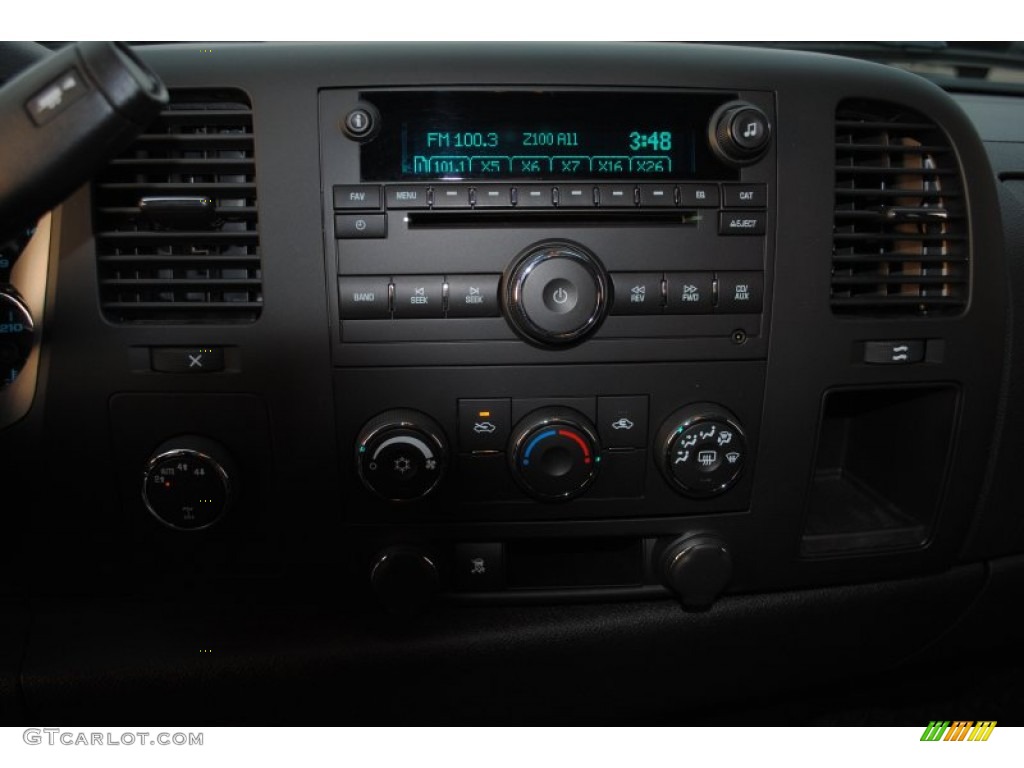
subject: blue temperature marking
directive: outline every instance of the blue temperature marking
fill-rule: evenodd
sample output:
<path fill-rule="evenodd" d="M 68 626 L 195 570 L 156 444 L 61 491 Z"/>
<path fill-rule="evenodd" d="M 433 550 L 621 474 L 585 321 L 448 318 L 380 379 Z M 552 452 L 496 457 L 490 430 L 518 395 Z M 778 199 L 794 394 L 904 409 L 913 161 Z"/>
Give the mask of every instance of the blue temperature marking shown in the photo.
<path fill-rule="evenodd" d="M 557 434 L 555 428 L 541 433 L 534 437 L 527 446 L 524 455 L 524 465 L 528 464 L 530 454 L 537 443 L 546 438 Z"/>

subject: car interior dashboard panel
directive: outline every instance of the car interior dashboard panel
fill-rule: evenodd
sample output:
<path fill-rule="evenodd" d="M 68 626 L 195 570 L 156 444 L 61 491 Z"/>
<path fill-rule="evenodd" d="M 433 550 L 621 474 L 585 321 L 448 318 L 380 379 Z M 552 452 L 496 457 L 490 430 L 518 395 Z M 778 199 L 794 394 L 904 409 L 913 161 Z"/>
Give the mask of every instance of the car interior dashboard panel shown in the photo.
<path fill-rule="evenodd" d="M 1024 241 L 1023 95 L 959 92 L 890 66 L 851 58 L 742 45 L 650 44 L 219 44 L 202 56 L 194 43 L 135 45 L 134 52 L 167 86 L 167 102 L 134 140 L 58 206 L 0 251 L 0 467 L 5 553 L 0 563 L 0 721 L 191 712 L 214 723 L 517 723 L 916 722 L 941 693 L 919 679 L 926 668 L 948 667 L 953 692 L 996 703 L 986 717 L 1024 720 L 1024 697 L 1003 691 L 1020 678 L 1020 630 L 1005 618 L 1024 590 L 1024 528 L 1017 484 L 1022 461 L 1021 246 Z M 29 101 L 31 116 L 86 103 L 62 85 L 51 101 Z M 837 691 L 857 686 L 895 701 L 887 708 L 839 701 Z M 955 660 L 985 656 L 988 666 L 973 678 Z M 473 694 L 486 676 L 494 696 Z"/>

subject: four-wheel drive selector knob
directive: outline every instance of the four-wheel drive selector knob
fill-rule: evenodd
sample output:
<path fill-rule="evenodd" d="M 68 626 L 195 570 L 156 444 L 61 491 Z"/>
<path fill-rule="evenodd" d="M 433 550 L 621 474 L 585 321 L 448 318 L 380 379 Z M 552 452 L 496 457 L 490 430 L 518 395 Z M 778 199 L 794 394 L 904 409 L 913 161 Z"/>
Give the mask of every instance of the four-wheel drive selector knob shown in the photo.
<path fill-rule="evenodd" d="M 447 444 L 443 431 L 436 421 L 425 414 L 411 409 L 397 409 L 385 412 L 370 420 L 362 429 L 357 439 L 356 454 L 356 466 L 359 477 L 366 487 L 382 498 L 391 501 L 413 501 L 429 495 L 439 484 L 447 465 Z"/>
<path fill-rule="evenodd" d="M 236 494 L 236 488 L 232 481 L 233 466 L 225 448 L 212 440 L 198 435 L 184 435 L 167 441 L 158 447 L 144 469 L 142 497 L 146 507 L 154 517 L 169 528 L 185 531 L 197 531 L 211 527 L 226 514 Z"/>
<path fill-rule="evenodd" d="M 594 427 L 583 415 L 570 408 L 551 407 L 536 410 L 524 417 L 513 431 L 508 452 L 511 472 L 521 487 L 532 496 L 543 501 L 561 501 L 573 498 L 583 493 L 595 479 L 599 462 L 599 448 Z"/>
<path fill-rule="evenodd" d="M 696 498 L 712 496 L 726 491 L 739 479 L 747 459 L 747 444 L 745 435 L 737 418 L 723 407 L 712 403 L 697 403 L 678 410 L 667 419 L 658 432 L 655 443 L 659 468 L 670 485 L 685 495 Z"/>
<path fill-rule="evenodd" d="M 605 314 L 608 298 L 608 280 L 606 272 L 595 256 L 578 244 L 552 241 L 533 245 L 515 261 L 505 278 L 504 301 L 507 318 L 517 332 L 536 344 L 549 347 L 565 346 L 580 341 L 598 327 Z"/>

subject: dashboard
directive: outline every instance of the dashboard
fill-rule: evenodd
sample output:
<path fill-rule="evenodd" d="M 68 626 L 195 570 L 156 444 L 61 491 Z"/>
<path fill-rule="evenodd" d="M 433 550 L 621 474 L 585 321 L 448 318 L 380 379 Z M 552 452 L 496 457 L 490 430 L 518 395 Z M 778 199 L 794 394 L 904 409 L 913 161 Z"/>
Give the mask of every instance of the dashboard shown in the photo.
<path fill-rule="evenodd" d="M 888 66 L 824 55 L 730 46 L 663 44 L 226 44 L 210 49 L 171 43 L 136 49 L 169 88 L 170 103 L 130 147 L 44 219 L 2 266 L 0 433 L 7 555 L 0 567 L 0 712 L 9 721 L 185 711 L 213 722 L 716 722 L 773 717 L 782 722 L 919 722 L 923 708 L 981 702 L 1004 721 L 1024 714 L 1024 700 L 1003 688 L 1019 676 L 1019 631 L 1005 618 L 1024 590 L 1024 531 L 1016 501 L 1021 445 L 1019 287 L 1024 158 L 1019 97 L 952 92 Z M 859 685 L 863 699 L 916 689 L 888 708 L 835 702 L 835 690 Z M 936 664 L 950 670 L 945 690 L 920 681 Z M 955 661 L 986 657 L 983 675 Z"/>

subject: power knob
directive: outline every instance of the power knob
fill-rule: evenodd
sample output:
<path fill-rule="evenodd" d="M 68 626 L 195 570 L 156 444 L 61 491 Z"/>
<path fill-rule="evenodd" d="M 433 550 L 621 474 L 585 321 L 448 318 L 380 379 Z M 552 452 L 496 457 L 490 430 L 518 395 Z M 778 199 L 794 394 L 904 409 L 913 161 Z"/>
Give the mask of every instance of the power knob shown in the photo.
<path fill-rule="evenodd" d="M 369 421 L 358 434 L 356 450 L 356 467 L 359 478 L 368 489 L 385 500 L 399 502 L 414 501 L 425 497 L 435 490 L 442 478 L 447 464 L 447 441 L 439 424 L 427 415 L 411 409 L 395 409 L 378 415 Z"/>
<path fill-rule="evenodd" d="M 718 157 L 733 166 L 745 166 L 756 162 L 769 148 L 771 133 L 771 124 L 766 114 L 759 108 L 746 102 L 737 101 L 728 103 L 722 106 L 713 114 L 708 127 L 708 138 L 712 149 Z"/>
<path fill-rule="evenodd" d="M 608 280 L 605 270 L 594 255 L 580 245 L 566 242 L 544 242 L 532 246 L 514 262 L 505 279 L 504 300 L 508 320 L 517 332 L 531 342 L 546 347 L 560 347 L 579 342 L 596 329 L 604 317 L 608 296 Z"/>
<path fill-rule="evenodd" d="M 542 501 L 564 501 L 575 497 L 586 491 L 596 477 L 599 459 L 599 449 L 593 425 L 583 415 L 572 409 L 559 407 L 539 409 L 529 414 L 518 424 L 513 432 L 509 453 L 510 469 L 516 481 L 530 495 Z"/>

